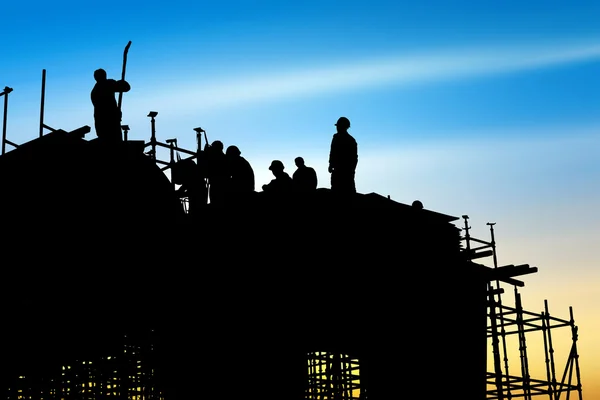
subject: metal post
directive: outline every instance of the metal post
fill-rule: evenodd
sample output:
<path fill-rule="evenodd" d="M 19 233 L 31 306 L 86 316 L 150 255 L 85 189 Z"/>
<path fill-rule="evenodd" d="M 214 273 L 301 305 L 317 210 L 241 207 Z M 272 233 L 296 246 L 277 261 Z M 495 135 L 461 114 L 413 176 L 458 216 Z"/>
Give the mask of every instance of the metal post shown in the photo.
<path fill-rule="evenodd" d="M 44 68 L 42 71 L 42 82 L 41 97 L 40 118 L 39 133 L 39 137 L 43 136 L 44 120 L 44 116 L 45 94 L 46 71 Z"/>
<path fill-rule="evenodd" d="M 201 144 L 202 140 L 202 134 L 204 134 L 205 142 L 205 146 L 208 146 L 208 141 L 206 131 L 200 127 L 198 127 L 193 129 L 196 133 L 197 144 L 196 157 L 198 167 L 202 172 L 203 168 L 203 152 Z M 206 179 L 203 174 L 201 178 L 204 182 L 205 195 L 202 200 L 205 205 L 208 203 L 208 198 L 209 184 L 207 179 Z"/>
<path fill-rule="evenodd" d="M 491 241 L 490 245 L 492 249 L 492 253 L 493 257 L 494 268 L 497 268 L 497 259 L 495 243 L 494 230 L 493 225 L 494 227 L 495 223 L 489 223 L 488 221 L 487 225 L 490 226 L 491 237 Z"/>
<path fill-rule="evenodd" d="M 500 350 L 500 338 L 501 334 L 499 333 L 496 309 L 497 306 L 502 313 L 501 306 L 496 302 L 492 285 L 488 281 L 488 292 L 492 293 L 488 300 L 489 304 L 489 316 L 490 322 L 493 359 L 495 384 L 497 392 L 497 399 L 502 400 L 505 398 L 503 390 L 502 379 L 503 374 L 502 369 Z"/>
<path fill-rule="evenodd" d="M 520 294 L 515 286 L 514 290 L 515 300 L 516 321 L 518 336 L 521 367 L 521 374 L 523 381 L 523 391 L 526 399 L 531 399 L 531 380 L 527 353 L 526 334 L 525 335 L 526 329 L 524 321 L 522 303 Z M 505 347 L 505 351 L 504 355 L 507 367 L 506 366 L 507 381 L 509 381 L 508 361 L 508 357 L 506 353 L 506 344 Z M 508 390 L 510 390 L 510 385 L 507 384 Z"/>
<path fill-rule="evenodd" d="M 572 335 L 572 339 L 573 341 L 570 356 L 575 365 L 575 370 L 577 383 L 576 386 L 579 400 L 583 399 L 582 398 L 582 389 L 580 373 L 579 360 L 579 355 L 577 351 L 578 329 L 574 322 L 573 311 L 572 305 L 569 307 L 570 315 L 570 324 Z"/>
<path fill-rule="evenodd" d="M 128 132 L 130 129 L 128 125 L 121 125 L 121 129 L 123 130 L 124 137 L 124 141 L 128 141 Z"/>
<path fill-rule="evenodd" d="M 464 227 L 465 232 L 465 236 L 464 236 L 466 244 L 466 250 L 468 255 L 470 251 L 470 239 L 468 221 L 468 215 L 464 215 L 462 217 L 464 220 L 465 229 Z"/>
<path fill-rule="evenodd" d="M 0 96 L 4 95 L 5 96 L 4 101 L 3 122 L 2 139 L 2 154 L 6 153 L 5 152 L 6 136 L 7 122 L 8 100 L 8 94 L 12 92 L 14 90 L 13 89 L 7 86 L 4 89 L 4 91 L 0 93 Z"/>
<path fill-rule="evenodd" d="M 151 147 L 151 156 L 153 160 L 156 160 L 156 145 L 157 141 L 156 140 L 155 119 L 158 113 L 154 111 L 150 111 L 148 115 L 151 119 L 151 137 L 150 141 Z"/>
<path fill-rule="evenodd" d="M 551 320 L 549 311 L 548 306 L 548 301 L 544 299 L 545 312 L 543 313 L 543 317 L 546 322 L 547 335 L 548 345 L 548 349 L 550 360 L 550 364 L 551 382 L 550 380 L 551 393 L 557 394 L 556 368 L 555 366 L 554 349 L 552 339 L 551 324 Z"/>
<path fill-rule="evenodd" d="M 173 139 L 167 139 L 166 142 L 169 146 L 170 154 L 170 161 L 169 163 L 171 171 L 171 181 L 174 191 L 176 185 L 172 175 L 173 175 L 173 168 L 175 164 L 175 147 L 177 147 L 177 139 L 175 138 Z"/>
<path fill-rule="evenodd" d="M 174 164 L 175 160 L 175 147 L 177 147 L 177 139 L 175 138 L 173 139 L 168 139 L 167 138 L 166 143 L 169 144 L 170 156 L 170 163 L 171 165 Z"/>
<path fill-rule="evenodd" d="M 193 129 L 196 133 L 197 145 L 197 155 L 198 157 L 202 149 L 201 147 L 201 143 L 202 133 L 204 133 L 206 138 L 206 131 L 201 128 L 202 127 L 198 127 Z M 206 144 L 208 144 L 207 141 Z"/>

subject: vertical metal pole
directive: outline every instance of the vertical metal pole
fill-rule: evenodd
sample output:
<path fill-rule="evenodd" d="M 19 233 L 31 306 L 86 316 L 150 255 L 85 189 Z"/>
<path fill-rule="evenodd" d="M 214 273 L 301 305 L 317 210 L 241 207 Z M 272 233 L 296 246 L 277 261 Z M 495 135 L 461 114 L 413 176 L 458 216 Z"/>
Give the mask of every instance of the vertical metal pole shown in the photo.
<path fill-rule="evenodd" d="M 201 132 L 203 131 L 202 128 L 198 127 L 199 128 L 194 128 L 194 130 L 196 133 L 197 146 L 196 155 L 197 160 L 199 159 L 201 150 Z"/>
<path fill-rule="evenodd" d="M 155 117 L 157 114 L 157 112 L 151 112 L 147 115 L 152 118 L 151 119 L 151 137 L 150 141 L 151 147 L 151 156 L 153 160 L 156 160 L 156 140 L 155 121 Z"/>
<path fill-rule="evenodd" d="M 549 329 L 546 319 L 545 313 L 543 311 L 540 316 L 542 324 L 542 328 L 544 349 L 545 362 L 546 374 L 546 378 L 549 385 L 548 388 L 548 394 L 550 395 L 550 399 L 554 398 L 551 382 L 552 377 L 550 368 L 549 347 L 548 341 Z"/>
<path fill-rule="evenodd" d="M 174 180 L 173 177 L 173 168 L 175 164 L 175 148 L 177 145 L 177 139 L 170 139 L 165 141 L 169 144 L 170 156 L 170 160 L 169 164 L 171 172 L 171 182 L 174 190 L 176 189 L 176 185 Z"/>
<path fill-rule="evenodd" d="M 464 231 L 465 229 L 465 236 L 464 236 L 466 244 L 466 248 L 467 254 L 470 250 L 470 239 L 468 221 L 468 215 L 464 215 L 462 216 L 464 220 L 465 226 Z"/>
<path fill-rule="evenodd" d="M 197 144 L 196 157 L 197 164 L 200 171 L 203 171 L 203 152 L 201 143 L 202 141 L 202 134 L 204 134 L 205 142 L 205 147 L 208 146 L 208 141 L 206 131 L 201 128 L 202 127 L 198 127 L 193 129 L 196 133 Z M 202 201 L 204 205 L 208 204 L 208 198 L 209 184 L 207 179 L 206 179 L 203 174 L 200 178 L 202 179 L 204 186 L 204 193 Z"/>
<path fill-rule="evenodd" d="M 121 129 L 123 130 L 123 135 L 125 143 L 127 140 L 128 142 L 128 133 L 129 129 L 130 129 L 128 125 L 121 125 Z"/>
<path fill-rule="evenodd" d="M 176 139 L 171 139 L 173 140 L 168 140 L 165 142 L 169 143 L 170 155 L 170 164 L 173 165 L 175 161 L 175 157 L 174 148 L 176 144 Z"/>
<path fill-rule="evenodd" d="M 8 100 L 8 95 L 13 89 L 6 86 L 0 96 L 3 95 L 5 96 L 4 103 L 3 120 L 2 141 L 2 154 L 6 153 L 5 152 L 6 136 L 7 122 Z"/>
<path fill-rule="evenodd" d="M 497 393 L 497 399 L 502 400 L 505 398 L 503 390 L 502 379 L 503 374 L 502 369 L 500 350 L 500 342 L 498 328 L 498 324 L 496 310 L 497 304 L 493 293 L 489 298 L 489 314 L 491 333 L 490 333 L 492 344 L 494 371 L 495 382 Z M 492 293 L 493 289 L 492 284 L 488 282 L 488 291 Z"/>
<path fill-rule="evenodd" d="M 151 119 L 151 126 L 152 132 L 151 136 L 152 150 L 152 156 L 155 161 L 156 159 L 156 139 L 155 132 L 156 134 L 155 127 L 155 119 L 153 116 Z"/>
<path fill-rule="evenodd" d="M 42 80 L 41 97 L 40 118 L 39 133 L 39 137 L 43 136 L 44 120 L 44 116 L 45 94 L 46 71 L 44 68 L 42 71 Z"/>
<path fill-rule="evenodd" d="M 582 398 L 582 389 L 580 372 L 579 361 L 579 356 L 577 350 L 578 331 L 578 327 L 574 324 L 573 310 L 572 306 L 569 307 L 570 315 L 570 323 L 572 334 L 572 340 L 573 340 L 571 353 L 570 356 L 575 364 L 575 368 L 577 384 L 576 384 L 578 395 L 579 400 L 583 399 Z"/>
<path fill-rule="evenodd" d="M 548 304 L 547 300 L 544 301 L 545 307 L 545 311 L 542 317 L 545 319 L 546 323 L 548 350 L 550 365 L 550 391 L 555 398 L 558 398 L 555 364 L 553 342 L 552 343 L 551 321 L 550 314 L 548 308 Z"/>
<path fill-rule="evenodd" d="M 494 268 L 498 267 L 497 263 L 496 246 L 495 238 L 494 234 L 494 230 L 493 225 L 494 227 L 495 223 L 487 223 L 488 226 L 490 226 L 491 237 L 491 241 L 490 245 L 492 249 Z"/>
<path fill-rule="evenodd" d="M 521 371 L 523 382 L 523 393 L 525 399 L 531 399 L 531 379 L 529 369 L 526 340 L 525 329 L 521 296 L 516 287 L 514 289 L 516 308 L 516 320 L 518 335 L 520 359 L 521 363 Z M 507 376 L 509 375 L 507 365 Z"/>

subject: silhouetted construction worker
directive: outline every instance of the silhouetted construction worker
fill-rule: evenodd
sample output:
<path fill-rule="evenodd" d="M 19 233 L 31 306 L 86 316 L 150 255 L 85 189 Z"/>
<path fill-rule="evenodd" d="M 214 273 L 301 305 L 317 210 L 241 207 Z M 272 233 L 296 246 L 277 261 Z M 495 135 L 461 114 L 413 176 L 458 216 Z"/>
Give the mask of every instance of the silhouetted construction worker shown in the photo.
<path fill-rule="evenodd" d="M 295 157 L 295 164 L 297 168 L 292 177 L 294 185 L 294 191 L 302 193 L 308 192 L 312 191 L 316 189 L 318 183 L 316 171 L 312 167 L 306 166 L 303 157 Z"/>
<path fill-rule="evenodd" d="M 227 163 L 229 174 L 229 194 L 234 198 L 243 198 L 249 195 L 255 191 L 255 176 L 252 168 L 249 162 L 245 158 L 241 156 L 241 152 L 237 146 L 232 145 L 227 148 L 226 153 Z"/>
<path fill-rule="evenodd" d="M 94 72 L 94 76 L 96 83 L 91 92 L 91 100 L 94 107 L 95 130 L 98 138 L 103 140 L 119 142 L 123 140 L 122 136 L 121 125 L 122 113 L 118 106 L 115 96 L 115 93 L 129 92 L 130 88 L 130 84 L 124 80 L 107 79 L 107 72 L 103 69 L 98 69 Z"/>
<path fill-rule="evenodd" d="M 328 171 L 331 173 L 331 190 L 340 193 L 356 193 L 355 180 L 355 173 L 358 160 L 358 153 L 357 142 L 348 132 L 350 125 L 349 119 L 345 117 L 340 117 L 335 125 L 338 132 L 333 135 L 330 151 Z"/>
<path fill-rule="evenodd" d="M 291 177 L 284 171 L 284 167 L 283 163 L 279 160 L 273 160 L 269 168 L 272 172 L 275 177 L 269 183 L 262 186 L 263 191 L 266 192 L 276 194 L 287 194 L 291 193 L 293 186 L 293 182 Z"/>
<path fill-rule="evenodd" d="M 208 192 L 204 175 L 202 169 L 191 159 L 186 159 L 177 162 L 173 168 L 172 173 L 173 182 L 181 185 L 177 191 L 178 196 L 181 198 L 187 197 L 188 203 L 188 214 L 193 216 L 197 214 L 202 206 L 206 205 Z"/>
<path fill-rule="evenodd" d="M 211 204 L 223 204 L 226 199 L 228 189 L 229 175 L 226 157 L 223 149 L 224 147 L 222 142 L 218 140 L 214 140 L 211 145 L 205 147 L 205 153 L 206 169 L 209 186 L 209 196 Z"/>

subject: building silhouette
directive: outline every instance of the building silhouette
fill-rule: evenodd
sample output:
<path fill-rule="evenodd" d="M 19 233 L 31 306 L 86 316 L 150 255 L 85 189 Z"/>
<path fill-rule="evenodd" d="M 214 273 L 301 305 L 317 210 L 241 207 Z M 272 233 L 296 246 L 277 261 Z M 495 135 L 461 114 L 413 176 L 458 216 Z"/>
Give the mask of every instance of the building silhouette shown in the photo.
<path fill-rule="evenodd" d="M 201 157 L 200 140 L 197 150 L 179 149 L 174 138 L 162 142 L 155 136 L 156 112 L 150 112 L 150 141 L 127 141 L 112 148 L 85 136 L 91 129 L 86 126 L 71 132 L 49 128 L 40 120 L 40 137 L 18 146 L 3 135 L 0 175 L 3 245 L 11 255 L 5 267 L 7 281 L 12 283 L 3 294 L 8 329 L 2 362 L 3 387 L 7 388 L 7 400 L 86 399 L 114 398 L 176 400 L 197 397 L 229 399 L 250 398 L 270 399 L 375 400 L 405 397 L 461 397 L 467 399 L 499 399 L 572 393 L 582 397 L 574 319 L 562 320 L 550 315 L 547 304 L 544 313 L 529 313 L 522 306 L 518 289 L 524 286 L 521 277 L 538 271 L 527 264 L 497 266 L 494 232 L 490 223 L 491 240 L 472 238 L 466 214 L 461 228 L 460 218 L 425 209 L 421 203 L 403 204 L 374 192 L 340 196 L 323 187 L 297 201 L 292 197 L 280 200 L 258 191 L 250 200 L 227 207 L 206 204 L 191 216 L 166 173 L 182 158 L 196 160 Z M 142 332 L 154 329 L 152 362 L 125 346 L 116 368 L 113 349 L 119 348 L 124 332 Z M 527 341 L 531 334 L 539 334 L 546 345 L 547 374 L 539 378 L 528 373 Z M 572 329 L 573 344 L 565 369 L 555 363 L 551 337 L 554 328 Z M 507 360 L 508 337 L 518 337 L 517 366 Z M 514 308 L 502 301 L 506 288 L 514 289 Z M 137 361 L 153 367 L 138 376 Z M 492 267 L 479 263 L 492 258 Z M 6 143 L 15 148 L 5 152 Z"/>

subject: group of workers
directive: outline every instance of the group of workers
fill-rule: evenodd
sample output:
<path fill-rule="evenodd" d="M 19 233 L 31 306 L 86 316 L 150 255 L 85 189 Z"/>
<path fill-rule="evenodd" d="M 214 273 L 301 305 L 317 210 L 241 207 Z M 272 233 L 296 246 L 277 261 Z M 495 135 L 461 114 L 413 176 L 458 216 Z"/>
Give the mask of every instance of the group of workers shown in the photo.
<path fill-rule="evenodd" d="M 223 142 L 217 140 L 206 146 L 198 155 L 196 164 L 190 158 L 180 163 L 173 172 L 177 182 L 181 185 L 178 191 L 181 197 L 188 197 L 190 207 L 188 211 L 192 211 L 192 203 L 197 204 L 222 204 L 233 199 L 239 200 L 250 194 L 255 192 L 255 181 L 254 172 L 249 162 L 242 156 L 238 147 L 233 145 L 224 150 Z M 99 69 L 94 72 L 96 83 L 91 92 L 91 100 L 94 107 L 95 130 L 98 139 L 106 143 L 123 142 L 121 127 L 122 112 L 115 98 L 116 93 L 128 92 L 131 88 L 129 83 L 124 80 L 108 79 L 105 69 Z M 355 173 L 358 161 L 358 146 L 353 136 L 349 134 L 350 122 L 347 117 L 340 117 L 335 124 L 337 132 L 333 135 L 330 148 L 328 171 L 331 175 L 331 191 L 347 194 L 356 193 L 355 180 Z M 269 183 L 262 186 L 262 191 L 270 193 L 301 193 L 317 189 L 317 175 L 314 169 L 306 165 L 302 157 L 295 158 L 296 170 L 291 177 L 280 160 L 273 160 L 269 168 L 274 177 Z"/>

